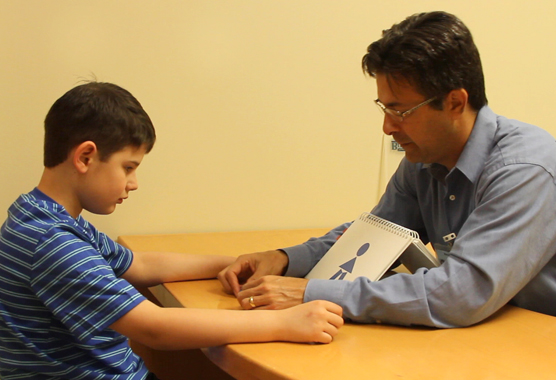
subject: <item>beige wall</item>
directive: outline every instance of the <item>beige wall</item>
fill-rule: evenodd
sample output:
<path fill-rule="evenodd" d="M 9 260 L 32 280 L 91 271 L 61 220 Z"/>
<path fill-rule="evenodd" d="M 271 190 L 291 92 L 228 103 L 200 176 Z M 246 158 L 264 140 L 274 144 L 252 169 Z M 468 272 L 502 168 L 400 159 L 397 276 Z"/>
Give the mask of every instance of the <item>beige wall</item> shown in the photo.
<path fill-rule="evenodd" d="M 374 206 L 381 186 L 378 182 L 381 152 L 381 118 L 372 101 L 376 96 L 374 81 L 361 74 L 360 60 L 368 44 L 380 36 L 381 30 L 415 12 L 441 9 L 457 14 L 471 28 L 483 57 L 490 103 L 495 112 L 540 125 L 556 136 L 553 114 L 556 55 L 554 47 L 556 3 L 552 1 L 432 1 L 243 0 L 153 1 L 129 0 L 65 1 L 55 0 L 0 0 L 0 209 L 5 210 L 18 195 L 34 188 L 42 171 L 42 121 L 52 102 L 84 78 L 115 82 L 131 91 L 141 102 L 154 121 L 159 138 L 154 150 L 146 157 L 139 171 L 140 188 L 112 216 L 85 216 L 113 237 L 124 234 L 270 229 L 335 226 Z"/>

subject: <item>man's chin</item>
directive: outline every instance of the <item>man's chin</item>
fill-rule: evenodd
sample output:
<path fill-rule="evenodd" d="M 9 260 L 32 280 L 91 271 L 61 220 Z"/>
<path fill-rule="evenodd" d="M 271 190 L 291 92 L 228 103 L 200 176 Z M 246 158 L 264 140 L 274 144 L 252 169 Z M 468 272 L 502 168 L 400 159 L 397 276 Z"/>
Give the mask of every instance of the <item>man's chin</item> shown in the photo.
<path fill-rule="evenodd" d="M 421 157 L 413 151 L 411 149 L 407 149 L 406 151 L 405 149 L 405 157 L 409 162 L 413 163 L 417 163 L 421 162 Z"/>
<path fill-rule="evenodd" d="M 426 162 L 429 160 L 426 160 L 422 155 L 415 153 L 417 152 L 406 151 L 405 153 L 405 157 L 407 160 L 408 161 L 415 164 L 420 163 L 427 164 L 431 162 Z"/>

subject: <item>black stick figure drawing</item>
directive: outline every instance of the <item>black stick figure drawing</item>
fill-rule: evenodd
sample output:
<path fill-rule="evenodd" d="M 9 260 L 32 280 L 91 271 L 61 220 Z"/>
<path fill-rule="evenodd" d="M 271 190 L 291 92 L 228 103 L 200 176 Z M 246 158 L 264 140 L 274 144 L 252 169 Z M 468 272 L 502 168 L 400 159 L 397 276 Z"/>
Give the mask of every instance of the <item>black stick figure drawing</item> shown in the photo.
<path fill-rule="evenodd" d="M 341 269 L 333 275 L 330 279 L 331 280 L 343 280 L 345 276 L 346 276 L 349 271 L 350 274 L 353 270 L 357 257 L 361 256 L 369 249 L 370 245 L 369 243 L 364 243 L 358 250 L 355 257 L 341 265 L 340 266 Z"/>

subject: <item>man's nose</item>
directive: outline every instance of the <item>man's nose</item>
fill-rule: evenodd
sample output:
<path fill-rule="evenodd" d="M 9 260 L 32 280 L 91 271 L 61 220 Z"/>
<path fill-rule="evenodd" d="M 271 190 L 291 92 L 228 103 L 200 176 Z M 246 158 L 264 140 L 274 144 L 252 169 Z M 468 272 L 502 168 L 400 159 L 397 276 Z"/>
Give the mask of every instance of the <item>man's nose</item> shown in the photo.
<path fill-rule="evenodd" d="M 384 115 L 383 126 L 383 132 L 387 135 L 391 135 L 396 132 L 400 131 L 399 122 L 396 120 L 391 116 L 387 114 Z"/>

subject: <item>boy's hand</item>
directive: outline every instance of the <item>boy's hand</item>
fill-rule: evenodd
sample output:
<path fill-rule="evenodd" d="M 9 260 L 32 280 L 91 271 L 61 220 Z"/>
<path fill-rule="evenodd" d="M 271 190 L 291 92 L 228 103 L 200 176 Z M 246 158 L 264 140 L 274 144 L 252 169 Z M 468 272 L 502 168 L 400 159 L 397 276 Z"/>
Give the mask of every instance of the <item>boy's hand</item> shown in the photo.
<path fill-rule="evenodd" d="M 338 305 L 328 301 L 318 300 L 303 304 L 287 309 L 275 312 L 285 315 L 282 321 L 284 325 L 281 340 L 297 342 L 305 342 L 330 343 L 337 334 L 339 329 L 344 323 L 342 316 L 342 308 Z"/>
<path fill-rule="evenodd" d="M 236 261 L 218 273 L 217 277 L 223 285 L 225 291 L 230 294 L 234 294 L 237 297 L 240 291 L 241 284 L 254 280 L 266 275 L 282 275 L 289 262 L 287 255 L 283 251 L 276 250 L 272 251 L 268 251 L 242 255 L 237 258 Z"/>
<path fill-rule="evenodd" d="M 240 304 L 243 309 L 266 309 L 270 310 L 287 308 L 302 304 L 304 295 L 308 280 L 304 278 L 300 278 L 276 276 L 265 276 L 255 280 L 250 279 L 246 284 L 242 286 L 241 291 L 237 294 L 237 298 Z"/>

